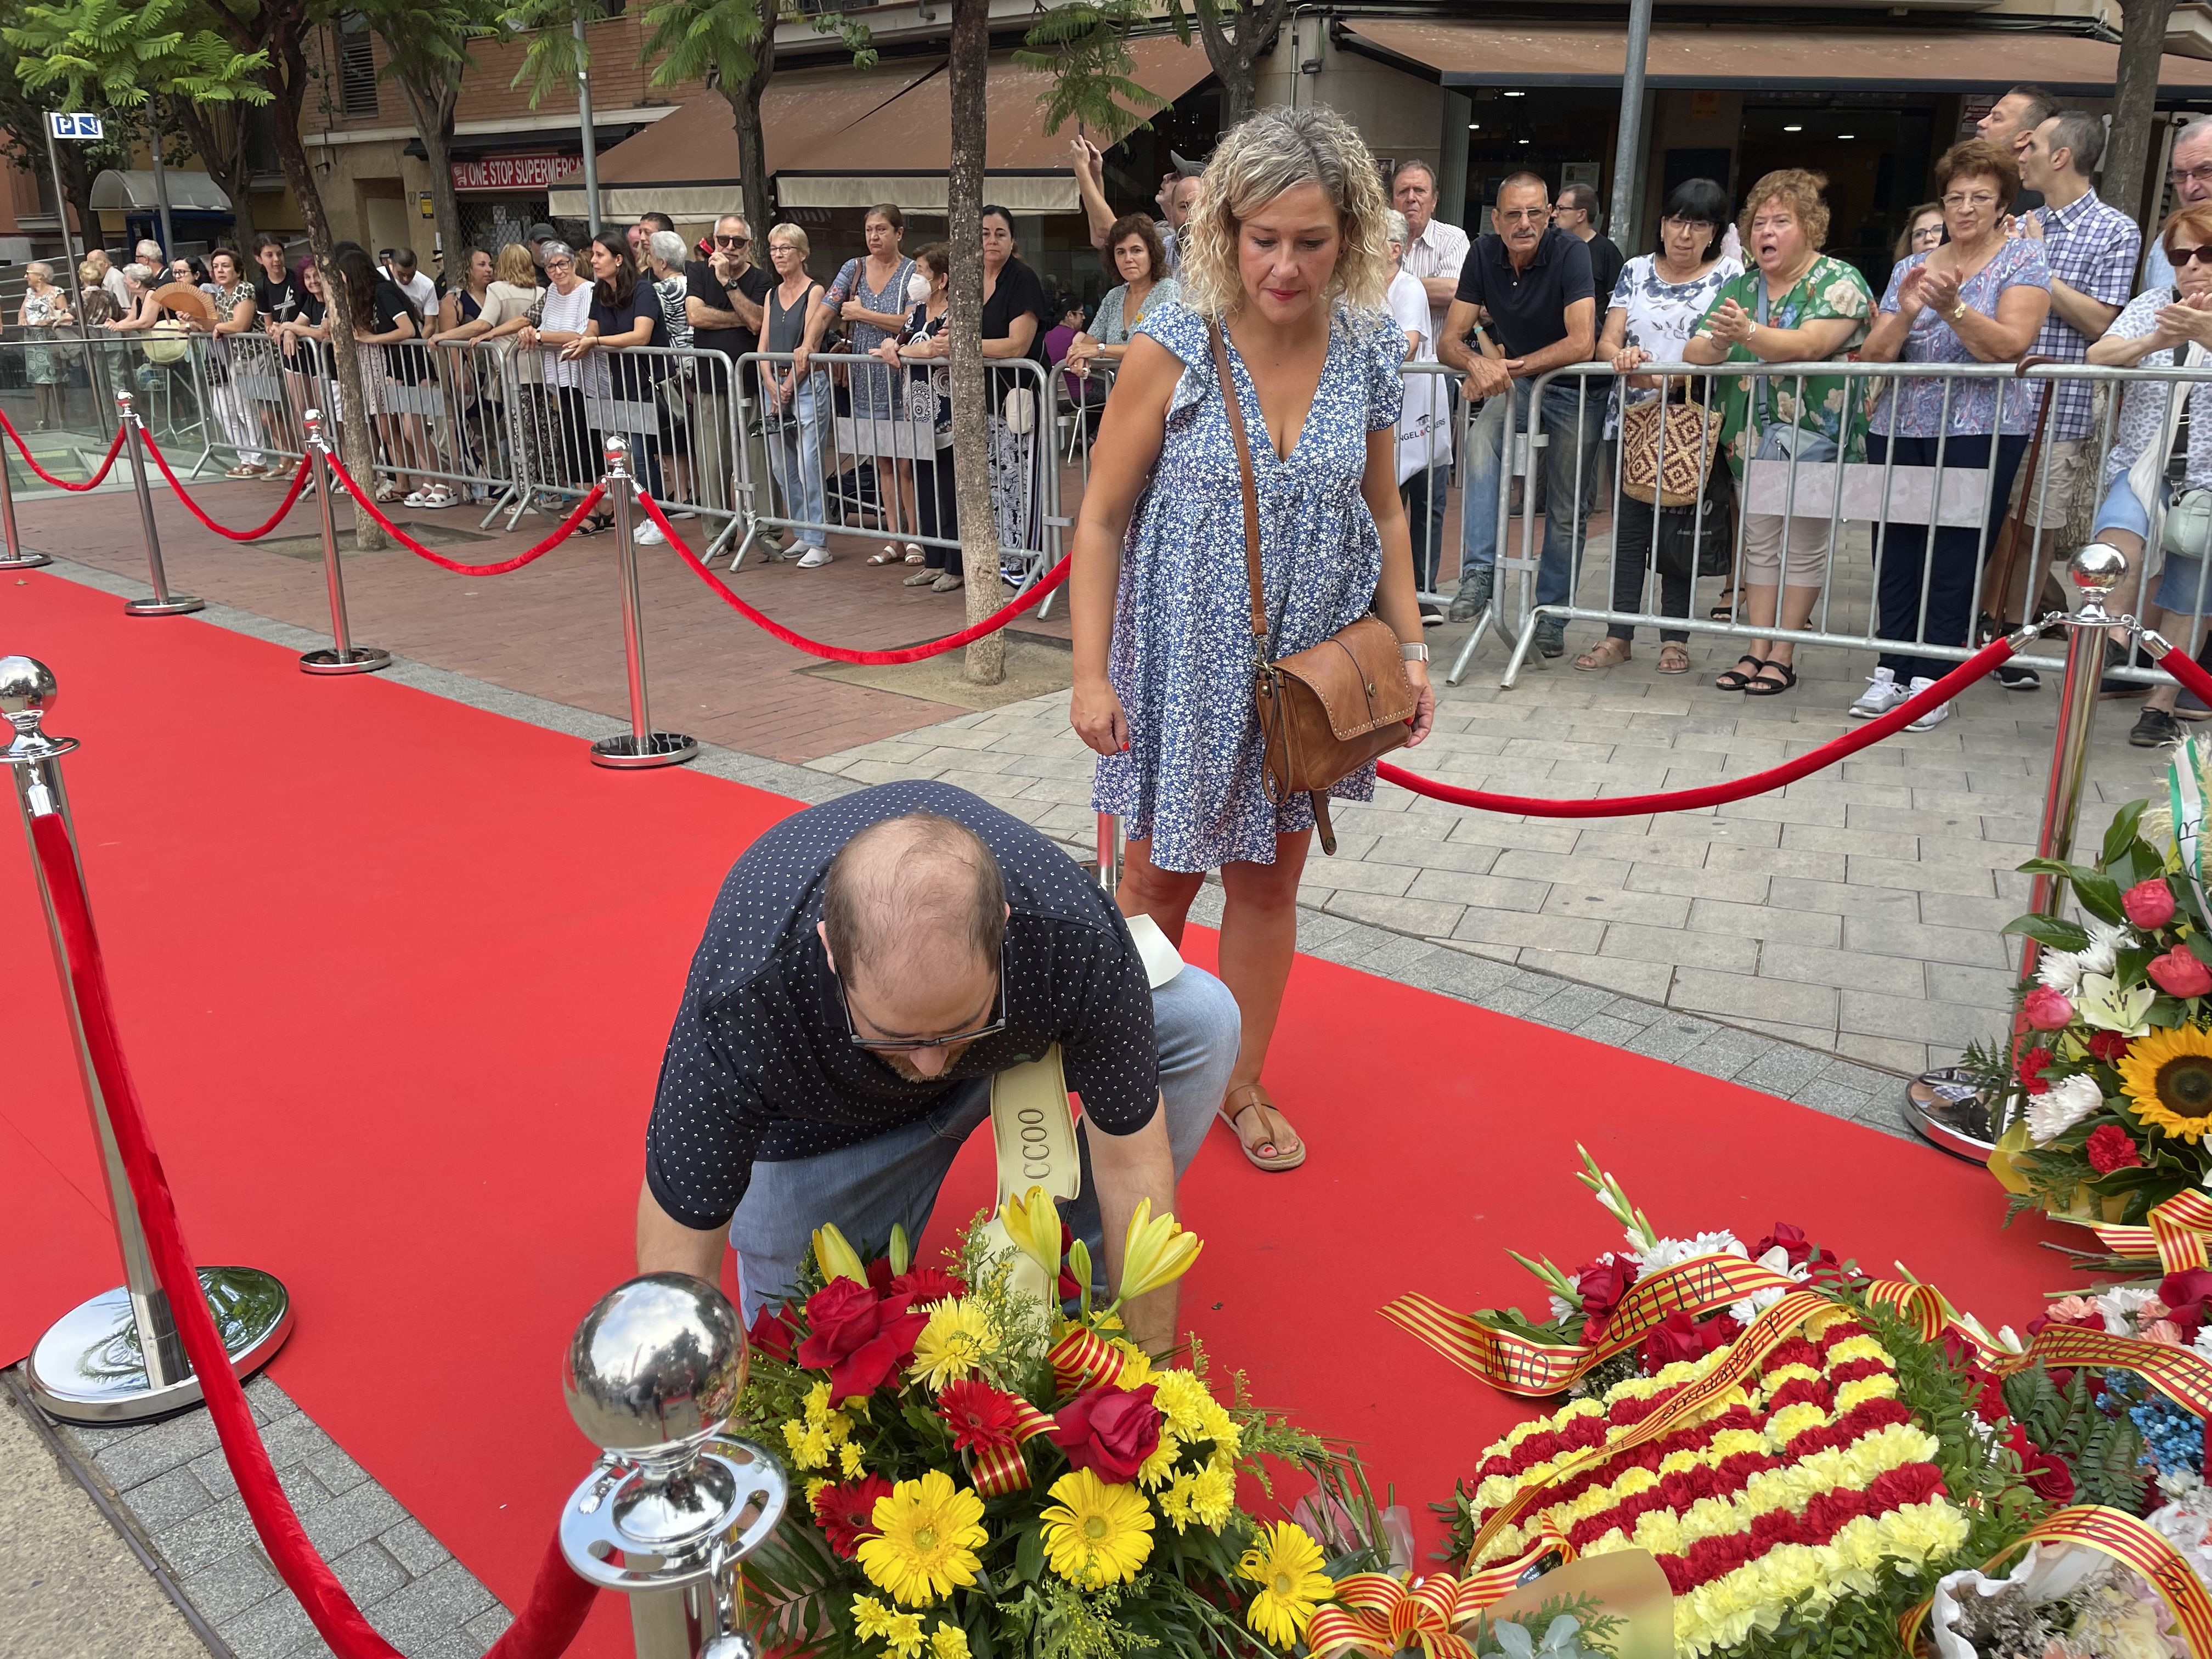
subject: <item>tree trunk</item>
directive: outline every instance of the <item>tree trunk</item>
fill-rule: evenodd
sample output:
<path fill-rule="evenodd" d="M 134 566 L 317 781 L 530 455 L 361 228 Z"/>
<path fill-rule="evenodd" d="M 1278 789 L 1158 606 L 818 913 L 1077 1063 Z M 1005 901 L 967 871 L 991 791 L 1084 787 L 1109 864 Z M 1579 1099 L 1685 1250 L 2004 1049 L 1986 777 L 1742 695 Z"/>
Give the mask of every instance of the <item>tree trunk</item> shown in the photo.
<path fill-rule="evenodd" d="M 2145 171 L 2155 143 L 2154 127 L 2157 87 L 2163 43 L 2174 0 L 2127 0 L 2117 68 L 2114 106 L 2100 193 L 2103 199 L 2130 217 L 2139 219 L 2159 198 L 2155 184 L 2147 202 Z"/>
<path fill-rule="evenodd" d="M 772 222 L 760 103 L 774 69 L 775 49 L 773 20 L 765 18 L 753 74 L 736 86 L 724 81 L 720 88 L 732 108 L 738 143 L 743 208 L 758 260 L 765 264 L 765 240 Z"/>
<path fill-rule="evenodd" d="M 334 240 L 325 207 L 301 138 L 301 112 L 299 91 L 309 82 L 303 54 L 296 31 L 285 39 L 270 40 L 270 63 L 261 73 L 262 82 L 270 93 L 273 135 L 281 167 L 306 222 L 310 246 L 328 297 L 331 340 L 342 414 L 338 447 L 345 466 L 357 483 L 372 493 L 375 487 L 375 458 L 358 355 L 349 324 L 353 311 L 348 291 L 332 261 Z M 360 550 L 381 550 L 392 544 L 358 506 L 354 513 L 356 546 Z"/>
<path fill-rule="evenodd" d="M 181 98 L 164 99 L 163 128 L 181 133 L 231 201 L 238 246 L 250 256 L 252 243 L 258 231 L 250 206 L 253 170 L 248 155 L 246 121 L 239 110 L 210 105 L 204 107 Z"/>
<path fill-rule="evenodd" d="M 462 286 L 467 280 L 468 252 L 463 241 L 457 191 L 452 176 L 451 148 L 459 86 L 447 79 L 418 87 L 410 77 L 398 76 L 427 154 L 442 272 L 450 288 Z"/>
<path fill-rule="evenodd" d="M 1000 552 L 988 477 L 988 398 L 980 333 L 983 295 L 981 224 L 988 126 L 986 94 L 988 49 L 989 0 L 951 0 L 950 55 L 951 149 L 948 191 L 950 371 L 953 420 L 952 451 L 967 617 L 973 623 L 999 608 Z M 963 677 L 977 684 L 996 684 L 1004 678 L 1004 630 L 981 637 L 966 648 Z M 1049 423 L 1039 411 L 1037 441 L 1048 441 Z"/>
<path fill-rule="evenodd" d="M 1248 5 L 1242 0 L 1214 0 L 1196 7 L 1202 42 L 1222 91 L 1221 129 L 1226 131 L 1256 109 L 1256 63 L 1279 34 L 1288 0 L 1260 0 Z"/>

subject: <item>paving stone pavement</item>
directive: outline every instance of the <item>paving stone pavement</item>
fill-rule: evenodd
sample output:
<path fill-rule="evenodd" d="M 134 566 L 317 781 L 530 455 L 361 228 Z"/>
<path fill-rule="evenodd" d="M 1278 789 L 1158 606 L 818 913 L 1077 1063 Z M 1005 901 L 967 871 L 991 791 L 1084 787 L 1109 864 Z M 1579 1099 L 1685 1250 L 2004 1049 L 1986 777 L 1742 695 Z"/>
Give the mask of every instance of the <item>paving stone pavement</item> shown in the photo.
<path fill-rule="evenodd" d="M 2003 1029 L 2018 952 L 1996 930 L 2026 908 L 2029 881 L 2015 867 L 2033 854 L 2051 748 L 2057 677 L 2036 693 L 2010 692 L 1985 679 L 1935 729 L 1899 735 L 1779 792 L 1698 811 L 1589 820 L 1532 819 L 1465 810 L 1382 785 L 1372 805 L 1336 808 L 1339 854 L 1310 856 L 1299 897 L 1315 910 L 1791 1041 L 1893 1072 L 1917 1073 Z M 1843 713 L 1873 667 L 1867 652 L 1810 647 L 1798 652 L 1799 685 L 1784 696 L 1754 699 L 1712 687 L 1742 642 L 1693 635 L 1690 674 L 1656 674 L 1657 641 L 1645 629 L 1628 664 L 1587 673 L 1570 666 L 1603 626 L 1571 624 L 1567 655 L 1547 665 L 1533 655 L 1511 690 L 1498 686 L 1509 647 L 1489 640 L 1461 686 L 1440 684 L 1465 629 L 1431 631 L 1441 696 L 1436 732 L 1424 747 L 1393 757 L 1408 769 L 1452 784 L 1524 795 L 1577 798 L 1683 789 L 1763 769 L 1808 751 L 1853 726 Z M 1067 726 L 1065 693 L 951 719 L 808 763 L 858 782 L 933 776 L 966 787 L 1059 836 L 1088 842 L 1090 755 Z M 2164 755 L 2127 745 L 2139 699 L 2101 703 L 2075 845 L 2091 848 L 2119 802 L 2164 793 Z M 1840 632 L 1865 625 L 1865 532 L 1853 531 L 1838 556 L 1830 624 Z M 1582 602 L 1599 605 L 1607 537 L 1593 537 Z"/>

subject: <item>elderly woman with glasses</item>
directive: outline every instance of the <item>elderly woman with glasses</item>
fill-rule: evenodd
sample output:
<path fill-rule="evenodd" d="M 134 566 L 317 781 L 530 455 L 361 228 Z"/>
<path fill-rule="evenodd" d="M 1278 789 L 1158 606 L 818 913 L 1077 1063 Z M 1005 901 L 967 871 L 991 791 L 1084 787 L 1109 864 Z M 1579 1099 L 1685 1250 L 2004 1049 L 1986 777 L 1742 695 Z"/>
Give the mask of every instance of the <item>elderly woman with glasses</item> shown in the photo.
<path fill-rule="evenodd" d="M 1952 666 L 1947 659 L 1915 652 L 1911 643 L 1957 647 L 1966 644 L 1984 553 L 1995 542 L 2040 402 L 2040 392 L 2023 382 L 1942 376 L 1896 380 L 1875 410 L 1868 447 L 1869 464 L 1987 473 L 1989 488 L 1986 523 L 1969 526 L 1886 523 L 1876 534 L 1881 638 L 1901 643 L 1881 657 L 1867 688 L 1848 711 L 1856 718 L 1875 717 L 1933 684 Z M 2030 349 L 2050 308 L 2051 273 L 2040 238 L 2008 235 L 2003 221 L 2020 185 L 2017 165 L 2010 148 L 1978 138 L 1954 145 L 1937 162 L 1936 173 L 1948 240 L 1930 252 L 1913 254 L 1894 270 L 1861 355 L 1864 361 L 1952 363 L 2011 362 Z M 1928 730 L 1949 715 L 1948 702 L 1923 714 L 1906 729 Z"/>

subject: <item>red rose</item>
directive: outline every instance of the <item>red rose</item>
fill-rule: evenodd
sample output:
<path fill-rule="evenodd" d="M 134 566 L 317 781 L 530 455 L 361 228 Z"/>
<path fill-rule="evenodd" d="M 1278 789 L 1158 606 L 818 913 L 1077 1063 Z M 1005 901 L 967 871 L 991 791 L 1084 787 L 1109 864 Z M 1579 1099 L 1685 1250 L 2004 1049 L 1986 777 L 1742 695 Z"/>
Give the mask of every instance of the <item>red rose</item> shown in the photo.
<path fill-rule="evenodd" d="M 809 1298 L 805 1312 L 810 1334 L 797 1349 L 796 1360 L 803 1367 L 830 1371 L 832 1399 L 838 1401 L 874 1393 L 910 1355 L 928 1316 L 908 1311 L 908 1297 L 902 1294 L 878 1298 L 871 1288 L 841 1278 Z"/>
<path fill-rule="evenodd" d="M 1583 1267 L 1574 1276 L 1585 1321 L 1583 1341 L 1589 1344 L 1601 1340 L 1612 1314 L 1633 1281 L 1633 1264 L 1617 1259 L 1608 1262 L 1594 1262 Z"/>
<path fill-rule="evenodd" d="M 1778 1247 L 1785 1251 L 1789 1265 L 1794 1267 L 1804 1264 L 1813 1255 L 1813 1247 L 1802 1230 L 1792 1224 L 1778 1221 L 1771 1233 L 1759 1241 L 1750 1252 L 1754 1260 L 1762 1257 L 1770 1250 Z"/>
<path fill-rule="evenodd" d="M 2158 1299 L 2168 1309 L 2168 1316 L 2179 1319 L 2185 1315 L 2195 1318 L 2200 1324 L 2204 1322 L 2206 1303 L 2212 1300 L 2212 1271 L 2198 1268 L 2168 1273 L 2161 1282 Z"/>
<path fill-rule="evenodd" d="M 2087 1160 L 2099 1174 L 2107 1174 L 2121 1169 L 2141 1166 L 2143 1162 L 2139 1148 L 2126 1129 L 2118 1124 L 2105 1124 L 2092 1131 L 2087 1140 L 2084 1149 Z"/>
<path fill-rule="evenodd" d="M 2069 1467 L 2063 1459 L 2047 1451 L 2038 1450 L 2024 1462 L 2024 1473 L 2027 1485 L 2036 1495 L 2051 1502 L 2062 1504 L 2070 1503 L 2075 1494 L 2075 1483 Z"/>
<path fill-rule="evenodd" d="M 2127 1055 L 2131 1047 L 2131 1040 L 2122 1033 L 2100 1030 L 2091 1035 L 2087 1044 L 2087 1051 L 2093 1058 L 2109 1065 L 2115 1065 Z"/>
<path fill-rule="evenodd" d="M 1075 1470 L 1091 1469 L 1108 1484 L 1126 1484 L 1134 1479 L 1139 1468 L 1158 1449 L 1161 1422 L 1159 1410 L 1153 1404 L 1154 1385 L 1147 1383 L 1132 1391 L 1108 1386 L 1080 1394 L 1055 1411 L 1056 1425 L 1049 1436 Z"/>
<path fill-rule="evenodd" d="M 826 1487 L 817 1495 L 812 1506 L 815 1518 L 835 1553 L 843 1559 L 854 1559 L 860 1540 L 875 1534 L 872 1513 L 878 1499 L 893 1494 L 893 1484 L 879 1475 L 870 1474 L 857 1482 Z"/>
<path fill-rule="evenodd" d="M 2160 990 L 2178 998 L 2194 998 L 2212 990 L 2212 972 L 2184 945 L 2178 945 L 2164 955 L 2153 958 L 2147 966 L 2147 974 Z"/>
<path fill-rule="evenodd" d="M 2122 908 L 2130 922 L 2143 929 L 2161 928 L 2174 917 L 2178 905 L 2164 878 L 2154 878 L 2142 882 L 2128 890 L 2122 896 Z"/>
<path fill-rule="evenodd" d="M 747 1334 L 748 1341 L 754 1351 L 781 1361 L 791 1360 L 797 1328 L 787 1304 L 772 1309 L 764 1306 Z"/>
<path fill-rule="evenodd" d="M 2028 993 L 2023 1001 L 2023 1015 L 2029 1025 L 2039 1030 L 2054 1031 L 2063 1030 L 2075 1018 L 2074 1004 L 2062 994 L 2046 987 L 2039 986 Z"/>
<path fill-rule="evenodd" d="M 1743 1328 L 1730 1316 L 1724 1314 L 1698 1325 L 1687 1313 L 1679 1312 L 1672 1315 L 1646 1337 L 1641 1353 L 1645 1371 L 1655 1374 L 1666 1364 L 1682 1360 L 1693 1360 L 1735 1340 Z"/>
<path fill-rule="evenodd" d="M 938 1397 L 938 1415 L 953 1432 L 955 1449 L 967 1452 L 1015 1444 L 1014 1425 L 1018 1402 L 1013 1397 L 980 1382 L 961 1381 L 948 1384 Z"/>
<path fill-rule="evenodd" d="M 2050 1086 L 2041 1075 L 2052 1061 L 2054 1056 L 2050 1049 L 2035 1048 L 2025 1051 L 2016 1061 L 2016 1074 L 2030 1095 L 2041 1095 L 2047 1092 Z"/>

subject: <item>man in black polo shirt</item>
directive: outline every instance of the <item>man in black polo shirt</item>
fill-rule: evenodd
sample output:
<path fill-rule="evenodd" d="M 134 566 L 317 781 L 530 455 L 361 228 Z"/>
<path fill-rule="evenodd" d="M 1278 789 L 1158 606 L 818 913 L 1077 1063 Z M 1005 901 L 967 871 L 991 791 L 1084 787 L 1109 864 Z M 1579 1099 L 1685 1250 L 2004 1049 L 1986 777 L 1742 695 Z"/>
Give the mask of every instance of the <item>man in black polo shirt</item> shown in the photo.
<path fill-rule="evenodd" d="M 742 215 L 725 215 L 713 228 L 713 258 L 685 264 L 685 309 L 696 351 L 724 353 L 733 365 L 746 353 L 757 350 L 764 299 L 775 286 L 775 277 L 754 263 L 752 232 Z M 731 477 L 736 437 L 732 421 L 730 374 L 718 360 L 700 365 L 696 382 L 695 428 L 704 435 L 695 447 L 701 501 L 718 507 L 733 507 Z"/>
<path fill-rule="evenodd" d="M 1441 359 L 1467 371 L 1462 390 L 1470 401 L 1487 399 L 1472 428 L 1462 508 L 1463 548 L 1459 588 L 1449 613 L 1453 621 L 1470 620 L 1491 603 L 1503 492 L 1510 489 L 1502 460 L 1509 416 L 1516 432 L 1528 426 L 1528 384 L 1551 368 L 1590 360 L 1595 341 L 1595 306 L 1589 251 L 1578 238 L 1551 226 L 1547 185 L 1533 173 L 1519 173 L 1500 184 L 1491 231 L 1480 237 L 1466 262 L 1438 348 Z M 1590 466 L 1606 403 L 1604 385 L 1594 382 L 1586 399 L 1577 381 L 1565 378 L 1551 383 L 1542 399 L 1541 430 L 1546 436 L 1546 527 L 1537 582 L 1538 605 L 1560 605 L 1569 599 L 1585 532 L 1581 475 Z M 1504 356 L 1492 358 L 1468 343 L 1479 307 L 1489 313 L 1488 328 Z M 1564 622 L 1548 618 L 1536 630 L 1536 647 L 1547 658 L 1561 654 Z"/>
<path fill-rule="evenodd" d="M 1236 1001 L 1218 980 L 1188 964 L 1156 988 L 1115 903 L 1059 847 L 977 797 L 942 783 L 901 782 L 865 790 L 787 817 L 752 843 L 726 878 L 693 963 L 665 1054 L 648 1130 L 637 1229 L 637 1267 L 718 1279 L 725 1230 L 737 1255 L 745 1320 L 786 1297 L 797 1280 L 815 1228 L 830 1222 L 860 1247 L 882 1246 L 896 1223 L 918 1239 L 958 1147 L 988 1116 L 992 1075 L 1060 1047 L 1068 1088 L 1083 1103 L 1083 1192 L 1065 1208 L 1069 1224 L 1116 1280 L 1127 1221 L 1140 1199 L 1165 1212 L 1221 1102 L 1239 1044 Z M 1131 1339 L 1159 1353 L 1176 1337 L 1172 1285 L 1126 1310 Z"/>

